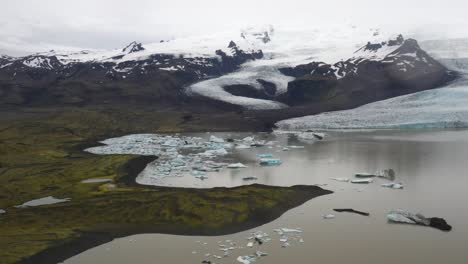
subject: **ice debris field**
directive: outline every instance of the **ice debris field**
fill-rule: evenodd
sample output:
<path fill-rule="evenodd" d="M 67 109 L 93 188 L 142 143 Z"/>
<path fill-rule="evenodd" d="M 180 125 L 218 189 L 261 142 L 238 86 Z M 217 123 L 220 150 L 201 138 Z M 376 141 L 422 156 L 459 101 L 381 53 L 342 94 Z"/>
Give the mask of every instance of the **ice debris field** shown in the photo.
<path fill-rule="evenodd" d="M 282 165 L 282 160 L 267 152 L 274 151 L 278 152 L 304 148 L 304 146 L 282 146 L 276 141 L 259 140 L 252 136 L 240 138 L 222 138 L 212 135 L 207 140 L 200 137 L 177 135 L 139 134 L 108 139 L 101 142 L 106 145 L 85 149 L 91 153 L 103 155 L 110 154 L 131 154 L 149 156 L 158 156 L 156 160 L 148 164 L 146 168 L 136 178 L 137 184 L 167 186 L 165 179 L 177 177 L 191 177 L 202 181 L 208 179 L 210 175 L 224 169 L 235 170 L 240 170 L 249 166 L 239 161 L 233 153 L 239 151 L 244 151 L 256 148 L 260 148 L 266 152 L 256 156 L 257 160 L 254 166 L 265 167 Z M 325 136 L 320 133 L 312 133 L 302 132 L 297 134 L 301 139 L 312 141 L 321 139 Z M 175 187 L 198 187 L 186 182 L 181 182 Z M 243 177 L 244 182 L 255 181 L 256 177 L 247 175 Z M 203 187 L 217 187 L 204 185 Z"/>

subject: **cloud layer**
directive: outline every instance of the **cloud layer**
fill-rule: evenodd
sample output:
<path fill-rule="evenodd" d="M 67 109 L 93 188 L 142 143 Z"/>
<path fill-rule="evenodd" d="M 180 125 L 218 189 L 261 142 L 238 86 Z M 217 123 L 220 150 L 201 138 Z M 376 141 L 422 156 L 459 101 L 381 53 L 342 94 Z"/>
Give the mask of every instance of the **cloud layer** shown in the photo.
<path fill-rule="evenodd" d="M 234 1 L 216 0 L 155 0 L 135 0 L 131 1 L 113 0 L 88 0 L 74 1 L 52 0 L 15 0 L 2 3 L 3 12 L 0 18 L 0 54 L 22 55 L 28 53 L 53 49 L 108 49 L 120 47 L 134 40 L 146 43 L 175 37 L 220 31 L 229 28 L 238 28 L 248 25 L 264 24 L 307 26 L 317 27 L 342 23 L 346 21 L 371 27 L 384 24 L 399 25 L 403 27 L 418 27 L 429 34 L 428 24 L 439 25 L 439 32 L 450 32 L 452 28 L 446 28 L 447 24 L 466 24 L 466 12 L 468 4 L 465 0 L 448 0 L 444 1 L 426 0 L 395 0 L 391 1 L 357 0 L 352 1 L 346 0 L 325 1 L 309 0 L 270 1 L 262 0 L 238 0 Z M 457 34 L 465 34 L 458 29 Z"/>

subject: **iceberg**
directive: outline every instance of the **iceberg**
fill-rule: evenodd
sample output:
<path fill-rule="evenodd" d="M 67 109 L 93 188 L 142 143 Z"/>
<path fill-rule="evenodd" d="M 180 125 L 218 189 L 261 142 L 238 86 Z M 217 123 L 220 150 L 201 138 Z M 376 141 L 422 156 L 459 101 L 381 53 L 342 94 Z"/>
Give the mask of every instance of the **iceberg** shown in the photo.
<path fill-rule="evenodd" d="M 256 156 L 260 158 L 273 158 L 273 155 L 271 154 L 257 154 Z"/>
<path fill-rule="evenodd" d="M 329 220 L 330 219 L 334 219 L 335 217 L 335 215 L 331 214 L 325 214 L 327 215 L 323 215 L 322 218 L 325 219 Z"/>
<path fill-rule="evenodd" d="M 381 184 L 382 188 L 383 187 L 394 189 L 403 189 L 403 184 L 399 183 L 384 183 L 386 184 Z"/>
<path fill-rule="evenodd" d="M 350 181 L 349 178 L 339 177 L 337 178 L 330 178 L 333 180 L 340 182 L 349 182 Z"/>
<path fill-rule="evenodd" d="M 366 179 L 357 179 L 351 180 L 351 183 L 358 184 L 368 184 L 373 182 L 373 179 L 368 178 Z"/>
<path fill-rule="evenodd" d="M 239 256 L 237 259 L 238 262 L 245 264 L 251 264 L 256 262 L 257 258 L 254 256 Z"/>
<path fill-rule="evenodd" d="M 230 164 L 226 167 L 229 168 L 233 169 L 238 168 L 246 168 L 248 167 L 241 163 L 233 163 L 235 164 Z"/>
<path fill-rule="evenodd" d="M 421 214 L 417 213 L 413 213 L 403 210 L 394 210 L 387 213 L 387 218 L 389 222 L 397 223 L 412 224 L 427 226 L 433 227 L 443 231 L 450 231 L 452 228 L 443 218 L 433 217 L 428 218 Z"/>
<path fill-rule="evenodd" d="M 220 143 L 224 143 L 225 142 L 224 139 L 217 137 L 213 135 L 211 135 L 210 138 L 210 142 Z"/>
<path fill-rule="evenodd" d="M 15 206 L 17 208 L 22 208 L 33 207 L 37 206 L 55 204 L 65 202 L 67 202 L 71 200 L 70 198 L 66 198 L 62 199 L 55 198 L 51 196 L 33 200 L 26 202 L 21 205 Z"/>
<path fill-rule="evenodd" d="M 260 165 L 267 166 L 281 165 L 282 161 L 280 159 L 268 158 L 264 158 L 260 159 Z"/>

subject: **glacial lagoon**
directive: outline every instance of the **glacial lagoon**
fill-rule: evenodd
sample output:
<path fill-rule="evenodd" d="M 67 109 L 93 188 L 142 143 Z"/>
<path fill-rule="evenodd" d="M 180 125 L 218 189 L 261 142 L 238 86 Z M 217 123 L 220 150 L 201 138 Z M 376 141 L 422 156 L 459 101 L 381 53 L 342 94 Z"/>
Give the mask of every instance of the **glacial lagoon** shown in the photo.
<path fill-rule="evenodd" d="M 210 142 L 210 138 L 233 139 L 232 148 L 226 148 L 227 154 L 210 158 L 213 162 L 229 164 L 242 163 L 247 167 L 232 169 L 224 167 L 218 171 L 206 172 L 206 178 L 198 178 L 189 170 L 174 177 L 163 177 L 151 182 L 141 178 L 146 175 L 156 175 L 147 171 L 138 176 L 141 183 L 176 187 L 209 188 L 219 186 L 229 187 L 256 183 L 281 186 L 304 185 L 318 185 L 335 193 L 313 199 L 301 206 L 287 212 L 277 220 L 247 231 L 229 235 L 208 237 L 153 234 L 144 234 L 121 238 L 84 252 L 64 262 L 68 264 L 114 263 L 201 263 L 205 260 L 214 263 L 240 263 L 238 257 L 254 255 L 258 250 L 268 255 L 256 258 L 256 263 L 306 263 L 312 260 L 322 263 L 444 263 L 449 258 L 451 263 L 464 263 L 468 257 L 466 250 L 466 239 L 468 235 L 468 215 L 464 203 L 468 198 L 466 190 L 468 183 L 468 164 L 465 159 L 468 154 L 468 130 L 399 131 L 387 130 L 383 131 L 327 131 L 324 140 L 304 139 L 294 134 L 207 133 L 177 135 L 197 138 L 201 142 Z M 452 232 L 445 232 L 429 227 L 388 223 L 385 215 L 393 209 L 402 209 L 432 217 L 444 217 L 453 228 Z M 375 177 L 371 184 L 355 184 L 333 180 L 332 178 L 343 178 L 354 179 L 354 174 L 360 172 L 373 172 L 392 168 L 395 172 L 395 180 Z M 258 154 L 270 154 L 283 162 L 280 166 L 260 166 Z M 261 244 L 249 245 L 254 232 L 266 233 L 271 240 Z M 266 145 L 252 148 L 236 148 L 236 145 L 245 145 L 244 138 L 252 137 Z M 335 212 L 333 208 L 349 208 L 370 213 L 370 216 Z M 282 228 L 301 230 L 299 234 L 280 236 L 276 231 Z M 402 183 L 403 189 L 386 188 L 381 185 L 389 182 Z M 147 165 L 146 170 L 154 170 L 157 163 Z M 324 219 L 325 215 L 334 215 L 333 219 Z M 230 248 L 227 256 L 223 256 L 225 248 Z M 207 149 L 200 149 L 195 153 L 203 153 Z M 288 246 L 283 239 L 287 236 Z M 140 147 L 138 151 L 148 151 Z"/>

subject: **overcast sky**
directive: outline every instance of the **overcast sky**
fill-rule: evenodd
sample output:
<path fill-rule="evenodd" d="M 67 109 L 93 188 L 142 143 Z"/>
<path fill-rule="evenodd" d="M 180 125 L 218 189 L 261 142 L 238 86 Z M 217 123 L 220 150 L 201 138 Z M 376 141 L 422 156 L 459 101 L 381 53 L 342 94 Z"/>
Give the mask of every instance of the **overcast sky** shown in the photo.
<path fill-rule="evenodd" d="M 438 25 L 440 30 L 451 31 L 445 24 L 468 24 L 468 0 L 393 0 L 389 1 L 377 0 L 290 0 L 286 1 L 260 0 L 106 0 L 2 0 L 0 22 L 0 54 L 21 55 L 32 52 L 54 49 L 84 49 L 88 48 L 107 49 L 121 47 L 134 40 L 146 43 L 179 36 L 207 33 L 246 26 L 259 24 L 310 26 L 317 26 L 346 21 L 362 25 L 396 24 L 429 29 L 428 25 Z"/>

